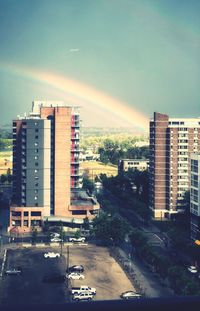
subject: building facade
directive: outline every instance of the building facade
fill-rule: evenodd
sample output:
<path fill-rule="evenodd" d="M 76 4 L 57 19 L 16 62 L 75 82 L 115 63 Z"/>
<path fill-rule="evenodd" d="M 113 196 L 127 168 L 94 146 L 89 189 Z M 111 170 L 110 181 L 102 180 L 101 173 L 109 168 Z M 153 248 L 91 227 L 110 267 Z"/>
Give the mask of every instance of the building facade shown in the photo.
<path fill-rule="evenodd" d="M 10 210 L 10 229 L 17 226 L 19 230 L 28 231 L 33 225 L 41 227 L 43 220 L 50 217 L 53 219 L 68 220 L 74 219 L 93 218 L 94 210 L 98 210 L 99 206 L 96 201 L 90 198 L 81 200 L 81 195 L 82 179 L 79 168 L 79 161 L 80 117 L 78 107 L 69 107 L 61 102 L 53 102 L 33 101 L 32 111 L 28 117 L 20 118 L 13 121 L 13 198 Z M 80 204 L 76 205 L 77 199 Z"/>
<path fill-rule="evenodd" d="M 150 147 L 149 170 L 149 189 L 150 193 L 149 198 L 149 205 L 153 212 L 155 218 L 165 218 L 182 211 L 184 206 L 184 193 L 190 189 L 190 159 L 192 153 L 200 151 L 200 119 L 196 118 L 171 118 L 167 115 L 155 112 L 154 117 L 150 122 Z"/>
<path fill-rule="evenodd" d="M 149 162 L 148 160 L 140 159 L 123 159 L 119 161 L 118 168 L 118 172 L 127 172 L 129 170 L 137 170 L 142 171 L 147 170 L 149 166 Z"/>
<path fill-rule="evenodd" d="M 193 241 L 198 240 L 200 240 L 200 154 L 196 153 L 191 155 L 191 175 L 190 196 L 190 213 L 191 217 L 190 222 L 191 226 L 191 238 Z"/>

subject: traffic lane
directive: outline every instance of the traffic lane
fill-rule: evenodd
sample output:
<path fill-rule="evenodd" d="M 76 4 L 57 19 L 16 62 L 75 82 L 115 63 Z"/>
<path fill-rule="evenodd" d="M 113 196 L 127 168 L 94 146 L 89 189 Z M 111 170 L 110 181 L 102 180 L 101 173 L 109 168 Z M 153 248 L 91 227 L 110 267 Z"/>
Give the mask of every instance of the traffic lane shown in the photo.
<path fill-rule="evenodd" d="M 116 262 L 114 258 L 110 256 L 109 249 L 107 248 L 89 244 L 90 245 L 84 246 L 72 245 L 68 247 L 69 251 L 69 266 L 78 265 L 84 265 L 84 272 L 85 280 L 71 280 L 71 287 L 77 287 L 83 285 L 85 285 L 96 288 L 97 292 L 96 297 L 95 295 L 94 300 L 101 300 L 120 299 L 120 294 L 128 290 L 132 290 L 136 291 L 133 285 L 117 262 Z M 65 256 L 67 262 L 67 247 L 64 247 L 63 252 Z"/>
<path fill-rule="evenodd" d="M 44 259 L 44 253 L 53 249 L 48 248 L 43 250 L 33 249 L 24 249 L 8 250 L 7 255 L 7 259 L 5 269 L 20 266 L 22 269 L 22 275 L 18 276 L 3 276 L 2 280 L 3 286 L 3 303 L 7 303 L 11 302 L 16 304 L 29 303 L 29 304 L 36 303 L 64 303 L 68 301 L 67 294 L 66 283 L 57 284 L 55 283 L 44 283 L 43 280 L 44 275 L 51 275 L 55 273 L 61 274 L 65 274 L 66 266 L 65 258 L 63 257 L 56 259 Z M 59 251 L 54 248 L 53 251 Z"/>

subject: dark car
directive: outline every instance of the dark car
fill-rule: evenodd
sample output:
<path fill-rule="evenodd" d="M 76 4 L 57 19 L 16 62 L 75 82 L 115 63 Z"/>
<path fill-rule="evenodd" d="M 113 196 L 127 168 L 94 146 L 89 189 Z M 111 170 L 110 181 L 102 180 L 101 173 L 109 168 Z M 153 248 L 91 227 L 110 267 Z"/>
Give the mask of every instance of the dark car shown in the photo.
<path fill-rule="evenodd" d="M 81 265 L 74 265 L 70 267 L 69 267 L 67 271 L 65 272 L 71 273 L 72 272 L 76 272 L 83 273 L 84 271 L 84 267 Z"/>
<path fill-rule="evenodd" d="M 22 273 L 22 268 L 20 267 L 15 268 L 17 267 L 13 268 L 11 268 L 6 270 L 5 273 L 7 275 L 21 275 Z"/>
<path fill-rule="evenodd" d="M 52 275 L 47 275 L 43 277 L 43 282 L 48 283 L 63 283 L 66 279 L 65 275 L 54 274 Z"/>

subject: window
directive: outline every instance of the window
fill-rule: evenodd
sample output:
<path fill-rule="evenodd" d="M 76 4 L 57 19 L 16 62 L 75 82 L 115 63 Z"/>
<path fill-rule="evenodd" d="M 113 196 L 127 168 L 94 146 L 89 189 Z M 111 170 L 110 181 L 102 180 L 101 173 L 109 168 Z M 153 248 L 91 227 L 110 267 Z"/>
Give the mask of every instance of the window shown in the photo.
<path fill-rule="evenodd" d="M 35 139 L 38 139 L 38 135 L 37 136 L 36 134 Z"/>
<path fill-rule="evenodd" d="M 38 142 L 35 142 L 34 145 L 37 146 L 38 146 Z"/>
<path fill-rule="evenodd" d="M 38 156 L 35 156 L 34 159 L 37 160 L 38 160 Z"/>
<path fill-rule="evenodd" d="M 38 183 L 35 183 L 35 187 L 38 187 Z"/>
<path fill-rule="evenodd" d="M 35 162 L 35 166 L 38 166 L 38 162 Z"/>
<path fill-rule="evenodd" d="M 38 200 L 38 196 L 35 196 L 34 199 L 37 200 Z"/>
<path fill-rule="evenodd" d="M 74 210 L 73 212 L 72 210 L 72 215 L 86 215 L 87 213 L 87 211 L 83 210 Z"/>
<path fill-rule="evenodd" d="M 34 191 L 36 195 L 38 192 L 38 190 L 36 189 Z"/>
<path fill-rule="evenodd" d="M 37 129 L 35 129 L 35 133 L 38 133 L 40 131 Z"/>
<path fill-rule="evenodd" d="M 21 216 L 21 212 L 19 211 L 12 211 L 12 216 Z"/>
<path fill-rule="evenodd" d="M 23 225 L 24 223 L 24 227 L 28 227 L 28 220 L 24 220 Z"/>
<path fill-rule="evenodd" d="M 39 150 L 37 149 L 35 149 L 35 153 L 38 153 Z"/>
<path fill-rule="evenodd" d="M 39 211 L 32 211 L 31 214 L 31 216 L 41 216 L 41 212 Z"/>
<path fill-rule="evenodd" d="M 38 122 L 35 122 L 34 125 L 37 126 L 38 124 Z"/>
<path fill-rule="evenodd" d="M 36 169 L 33 171 L 36 173 L 38 173 L 38 170 Z"/>
<path fill-rule="evenodd" d="M 28 216 L 28 211 L 25 211 L 24 214 L 24 216 Z"/>

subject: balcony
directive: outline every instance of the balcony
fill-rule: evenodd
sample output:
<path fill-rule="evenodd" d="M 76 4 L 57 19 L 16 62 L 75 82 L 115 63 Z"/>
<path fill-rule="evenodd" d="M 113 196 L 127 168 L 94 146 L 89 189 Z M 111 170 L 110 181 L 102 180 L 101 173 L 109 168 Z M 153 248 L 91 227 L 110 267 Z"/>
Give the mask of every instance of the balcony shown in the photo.
<path fill-rule="evenodd" d="M 79 135 L 72 135 L 71 138 L 71 140 L 79 140 Z"/>
<path fill-rule="evenodd" d="M 81 175 L 79 170 L 72 170 L 71 173 L 72 178 L 73 177 L 77 177 Z"/>
<path fill-rule="evenodd" d="M 80 126 L 80 125 L 79 121 L 74 121 L 76 122 L 72 121 L 71 126 L 73 128 L 79 128 Z"/>
<path fill-rule="evenodd" d="M 71 164 L 79 164 L 80 163 L 79 158 L 71 158 Z"/>

